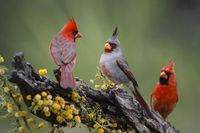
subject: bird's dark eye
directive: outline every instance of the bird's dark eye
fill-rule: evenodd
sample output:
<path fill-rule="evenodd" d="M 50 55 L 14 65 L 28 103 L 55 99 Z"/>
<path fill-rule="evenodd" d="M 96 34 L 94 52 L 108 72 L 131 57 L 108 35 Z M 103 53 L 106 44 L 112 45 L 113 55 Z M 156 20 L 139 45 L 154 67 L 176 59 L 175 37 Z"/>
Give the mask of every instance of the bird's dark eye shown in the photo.
<path fill-rule="evenodd" d="M 78 31 L 73 31 L 72 33 L 75 37 L 78 33 Z"/>
<path fill-rule="evenodd" d="M 114 43 L 108 43 L 111 45 L 112 49 L 114 49 L 118 46 Z"/>

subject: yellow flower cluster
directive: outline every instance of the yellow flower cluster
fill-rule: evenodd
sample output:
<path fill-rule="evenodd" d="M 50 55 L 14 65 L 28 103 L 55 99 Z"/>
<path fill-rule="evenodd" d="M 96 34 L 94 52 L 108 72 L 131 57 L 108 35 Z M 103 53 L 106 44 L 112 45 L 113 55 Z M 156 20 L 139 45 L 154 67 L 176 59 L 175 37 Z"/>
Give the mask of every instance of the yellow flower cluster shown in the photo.
<path fill-rule="evenodd" d="M 27 113 L 26 111 L 19 111 L 15 113 L 15 117 L 19 118 L 20 117 L 24 117 L 28 114 Z"/>
<path fill-rule="evenodd" d="M 104 133 L 104 129 L 103 128 L 99 128 L 97 131 L 97 133 Z"/>
<path fill-rule="evenodd" d="M 13 106 L 14 108 L 13 104 L 8 102 L 7 105 L 7 112 L 9 113 L 13 112 Z"/>
<path fill-rule="evenodd" d="M 104 129 L 97 123 L 96 122 L 93 126 L 94 129 L 97 129 L 97 133 L 104 133 Z"/>
<path fill-rule="evenodd" d="M 40 107 L 37 109 L 42 109 L 43 112 L 46 117 L 47 117 L 51 116 L 51 112 L 52 113 L 56 115 L 56 121 L 61 124 L 61 123 L 66 122 L 74 122 L 77 124 L 81 123 L 81 119 L 79 115 L 79 110 L 77 110 L 73 104 L 67 104 L 63 98 L 59 96 L 57 96 L 54 98 L 50 95 L 49 95 L 44 91 L 39 94 L 36 94 L 33 99 L 32 105 L 34 105 L 34 107 Z M 74 92 L 73 92 L 71 97 L 73 101 L 78 101 L 80 97 L 78 93 Z M 27 95 L 26 98 L 28 100 L 32 100 L 31 95 Z"/>
<path fill-rule="evenodd" d="M 45 126 L 46 125 L 42 122 L 38 124 L 38 128 L 44 128 Z"/>
<path fill-rule="evenodd" d="M 103 83 L 101 84 L 95 84 L 94 88 L 97 89 L 108 89 L 110 87 L 114 87 L 117 85 L 111 81 L 104 76 L 100 70 L 96 73 L 95 78 L 95 80 L 101 80 L 99 81 Z M 94 84 L 94 80 L 91 79 L 90 81 L 93 85 Z"/>
<path fill-rule="evenodd" d="M 0 68 L 0 76 L 3 76 L 5 74 L 5 70 L 2 68 Z"/>
<path fill-rule="evenodd" d="M 78 103 L 80 98 L 81 98 L 79 94 L 77 92 L 73 91 L 71 97 L 71 98 L 73 102 Z"/>
<path fill-rule="evenodd" d="M 0 63 L 4 63 L 4 59 L 1 55 L 0 58 Z"/>
<path fill-rule="evenodd" d="M 89 113 L 88 116 L 89 119 L 93 119 L 94 117 L 94 113 Z"/>
<path fill-rule="evenodd" d="M 6 86 L 5 88 L 4 86 L 4 92 L 8 93 L 9 91 L 10 93 L 10 88 Z"/>
<path fill-rule="evenodd" d="M 26 98 L 26 100 L 30 101 L 31 99 L 32 101 L 32 96 L 31 95 L 27 95 Z"/>
<path fill-rule="evenodd" d="M 33 99 L 32 104 L 33 107 L 39 107 L 43 112 L 46 117 L 50 117 L 51 116 L 51 112 L 50 108 L 57 108 L 56 105 L 57 104 L 53 102 L 52 97 L 51 95 L 48 95 L 48 93 L 44 91 L 43 90 L 40 94 L 36 94 Z M 31 95 L 27 95 L 26 98 L 26 100 L 30 100 L 28 101 L 32 100 L 32 96 Z"/>
<path fill-rule="evenodd" d="M 13 98 L 17 99 L 19 101 L 17 102 L 22 102 L 23 100 L 23 99 L 22 95 L 18 92 L 16 93 L 12 93 Z"/>
<path fill-rule="evenodd" d="M 25 130 L 23 126 L 21 126 L 18 128 L 20 133 L 25 133 Z"/>
<path fill-rule="evenodd" d="M 38 72 L 40 75 L 44 75 L 48 73 L 47 69 L 39 69 Z"/>
<path fill-rule="evenodd" d="M 33 118 L 28 118 L 27 121 L 29 123 L 33 123 L 34 122 Z"/>

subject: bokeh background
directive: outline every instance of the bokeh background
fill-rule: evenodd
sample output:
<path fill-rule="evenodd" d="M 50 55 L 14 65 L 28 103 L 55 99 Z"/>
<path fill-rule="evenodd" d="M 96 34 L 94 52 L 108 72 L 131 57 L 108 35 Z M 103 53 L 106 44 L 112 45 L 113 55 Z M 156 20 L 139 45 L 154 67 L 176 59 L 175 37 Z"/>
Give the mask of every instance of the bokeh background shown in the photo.
<path fill-rule="evenodd" d="M 105 42 L 112 32 L 117 25 L 119 29 L 119 38 L 121 42 L 124 54 L 128 61 L 130 67 L 134 73 L 136 78 L 139 83 L 141 90 L 140 90 L 145 99 L 149 104 L 150 94 L 155 84 L 158 80 L 159 72 L 162 66 L 166 64 L 170 59 L 174 59 L 176 63 L 175 69 L 178 82 L 179 101 L 175 109 L 168 119 L 174 126 L 184 133 L 196 133 L 200 131 L 200 118 L 199 114 L 200 110 L 199 98 L 200 92 L 199 86 L 200 50 L 200 1 L 196 0 L 139 0 L 80 0 L 27 0 L 0 0 L 0 54 L 4 56 L 6 61 L 6 65 L 11 69 L 11 59 L 16 52 L 23 51 L 28 61 L 31 62 L 36 69 L 43 68 L 47 68 L 51 77 L 53 78 L 52 71 L 56 66 L 51 59 L 49 51 L 49 44 L 53 38 L 71 16 L 76 20 L 79 30 L 83 34 L 83 38 L 77 40 L 77 50 L 78 56 L 75 71 L 75 75 L 87 81 L 93 78 L 96 72 L 100 56 Z M 6 120 L 0 120 L 0 133 L 7 133 L 12 126 L 10 119 Z M 84 128 L 78 129 L 66 129 L 67 132 L 83 132 L 87 133 L 88 129 Z M 46 130 L 41 132 L 48 132 Z"/>

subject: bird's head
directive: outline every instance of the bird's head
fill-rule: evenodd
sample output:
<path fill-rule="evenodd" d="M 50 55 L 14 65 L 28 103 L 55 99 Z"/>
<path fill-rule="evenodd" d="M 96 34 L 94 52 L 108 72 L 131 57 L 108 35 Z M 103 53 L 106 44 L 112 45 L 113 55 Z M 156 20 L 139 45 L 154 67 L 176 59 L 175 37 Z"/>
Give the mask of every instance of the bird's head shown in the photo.
<path fill-rule="evenodd" d="M 167 85 L 169 84 L 169 80 L 173 78 L 174 78 L 174 70 L 175 62 L 171 60 L 172 61 L 168 61 L 170 62 L 162 68 L 160 74 L 160 84 Z"/>
<path fill-rule="evenodd" d="M 117 27 L 116 27 L 112 35 L 106 42 L 104 46 L 104 52 L 106 53 L 110 53 L 114 51 L 117 51 L 120 47 L 120 43 L 118 39 Z"/>
<path fill-rule="evenodd" d="M 72 18 L 70 18 L 61 31 L 61 32 L 67 39 L 71 40 L 71 38 L 74 42 L 76 38 L 80 38 L 82 36 L 80 32 L 78 30 L 75 20 Z"/>

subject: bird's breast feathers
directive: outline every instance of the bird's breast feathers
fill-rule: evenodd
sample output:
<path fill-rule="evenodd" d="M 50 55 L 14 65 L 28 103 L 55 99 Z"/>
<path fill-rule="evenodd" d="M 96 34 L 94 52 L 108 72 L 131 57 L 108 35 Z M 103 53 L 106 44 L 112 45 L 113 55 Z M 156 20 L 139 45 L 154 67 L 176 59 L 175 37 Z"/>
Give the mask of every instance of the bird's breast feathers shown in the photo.
<path fill-rule="evenodd" d="M 116 56 L 114 56 L 106 54 L 102 54 L 100 61 L 100 67 L 104 74 L 112 81 L 116 83 L 124 83 L 128 81 L 126 80 L 128 80 L 126 75 L 123 72 L 118 66 L 116 62 Z"/>

